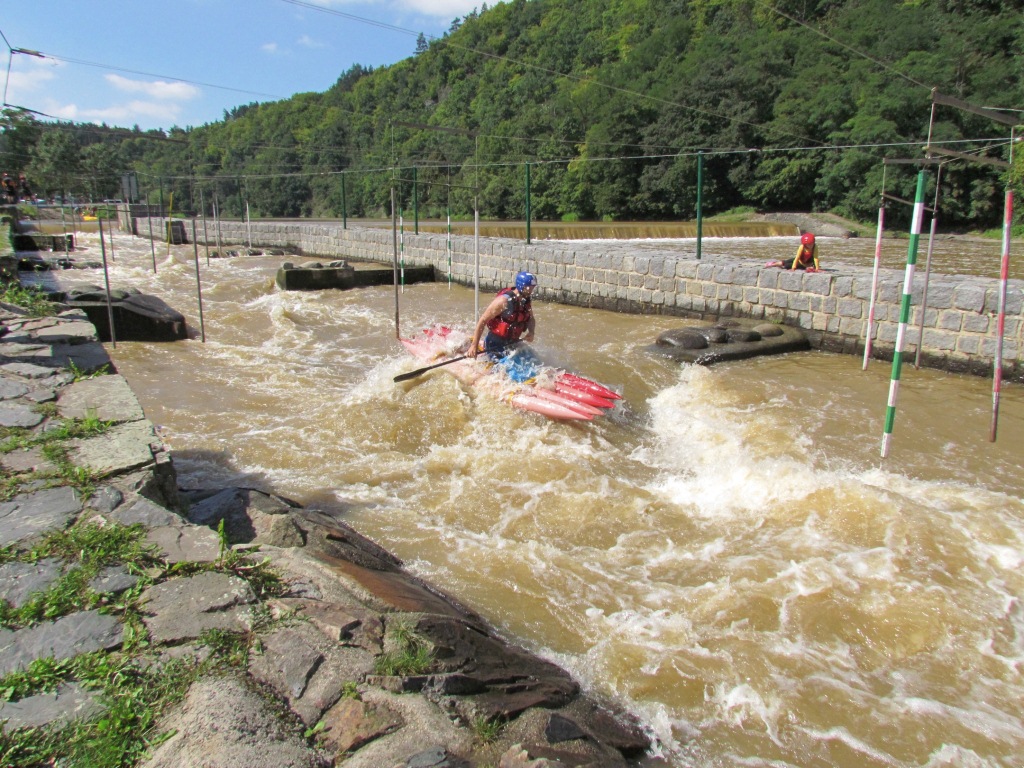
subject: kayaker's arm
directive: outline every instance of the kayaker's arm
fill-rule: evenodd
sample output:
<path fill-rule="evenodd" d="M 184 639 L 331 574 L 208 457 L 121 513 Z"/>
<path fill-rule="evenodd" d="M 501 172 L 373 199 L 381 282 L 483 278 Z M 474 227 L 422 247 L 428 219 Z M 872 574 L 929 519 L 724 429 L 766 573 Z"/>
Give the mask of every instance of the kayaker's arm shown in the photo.
<path fill-rule="evenodd" d="M 475 328 L 473 338 L 466 356 L 476 357 L 479 351 L 479 346 L 481 338 L 489 321 L 499 316 L 505 309 L 508 298 L 505 296 L 498 296 L 491 302 L 481 315 Z"/>
<path fill-rule="evenodd" d="M 527 342 L 532 342 L 534 339 L 536 323 L 535 316 L 531 315 L 531 316 L 527 324 L 526 330 L 523 338 Z"/>

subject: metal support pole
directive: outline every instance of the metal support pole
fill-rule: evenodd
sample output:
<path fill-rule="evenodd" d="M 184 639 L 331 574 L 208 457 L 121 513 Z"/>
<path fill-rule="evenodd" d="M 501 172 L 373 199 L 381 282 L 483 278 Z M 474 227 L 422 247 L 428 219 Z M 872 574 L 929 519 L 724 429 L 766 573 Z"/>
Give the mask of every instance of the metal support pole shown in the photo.
<path fill-rule="evenodd" d="M 343 229 L 347 229 L 347 207 L 345 174 L 341 174 L 341 193 L 342 211 Z"/>
<path fill-rule="evenodd" d="M 698 152 L 697 177 L 697 193 L 696 210 L 697 232 L 696 255 L 697 260 L 701 260 L 702 242 L 702 216 L 703 175 L 704 157 L 703 150 Z"/>
<path fill-rule="evenodd" d="M 151 249 L 152 261 L 154 274 L 157 274 L 157 265 L 155 253 L 155 241 L 152 226 L 152 213 L 149 205 L 147 201 L 147 216 Z"/>
<path fill-rule="evenodd" d="M 194 217 L 192 220 L 192 238 L 194 249 L 194 259 L 197 289 L 197 297 L 200 322 L 201 336 L 201 341 L 205 344 L 205 329 L 203 312 L 203 308 L 198 250 L 198 245 L 196 241 L 196 223 Z"/>
<path fill-rule="evenodd" d="M 97 220 L 99 231 L 105 283 L 106 302 L 111 343 L 114 348 L 116 348 L 116 338 L 111 299 L 111 294 L 109 276 L 104 239 L 102 219 L 98 217 Z"/>
<path fill-rule="evenodd" d="M 418 201 L 418 192 L 417 167 L 413 165 L 413 198 L 414 220 L 414 234 L 419 235 Z"/>
<path fill-rule="evenodd" d="M 205 202 L 203 189 L 200 187 L 200 206 L 203 223 L 204 239 L 204 245 L 207 265 L 209 268 L 210 262 L 209 239 L 208 237 L 207 220 L 205 210 Z"/>
<path fill-rule="evenodd" d="M 937 166 L 936 181 L 936 186 L 933 207 L 931 213 L 930 231 L 926 256 L 926 264 L 917 343 L 914 365 L 916 369 L 920 369 L 921 352 L 928 301 L 928 292 L 933 248 L 937 225 L 938 211 L 942 165 Z"/>
<path fill-rule="evenodd" d="M 531 245 L 531 165 L 528 161 L 525 165 L 525 213 L 526 235 L 526 243 Z"/>
<path fill-rule="evenodd" d="M 394 185 L 391 186 L 391 208 L 393 251 L 393 272 L 395 299 L 395 328 L 396 338 L 400 340 L 399 289 L 398 239 L 397 230 L 395 194 Z"/>

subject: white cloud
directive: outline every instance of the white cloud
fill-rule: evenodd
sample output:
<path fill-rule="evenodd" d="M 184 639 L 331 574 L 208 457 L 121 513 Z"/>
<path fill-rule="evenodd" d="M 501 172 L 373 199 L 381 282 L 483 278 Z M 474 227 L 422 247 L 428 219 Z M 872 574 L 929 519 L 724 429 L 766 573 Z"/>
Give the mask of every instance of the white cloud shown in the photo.
<path fill-rule="evenodd" d="M 109 74 L 104 77 L 109 83 L 119 90 L 129 93 L 141 93 L 154 99 L 160 99 L 178 101 L 184 101 L 196 98 L 200 95 L 200 89 L 195 86 L 183 82 L 147 81 L 134 80 L 114 74 Z"/>
<path fill-rule="evenodd" d="M 461 17 L 470 12 L 475 8 L 479 9 L 484 4 L 485 0 L 310 0 L 314 4 L 329 8 L 334 7 L 351 7 L 355 5 L 392 7 L 397 10 L 410 11 L 426 16 L 436 17 L 446 20 L 451 20 L 457 16 Z M 492 0 L 487 6 L 495 5 L 498 0 Z"/>
<path fill-rule="evenodd" d="M 427 16 L 433 16 L 448 20 L 453 19 L 457 16 L 462 17 L 473 10 L 478 9 L 484 4 L 483 0 L 398 0 L 399 6 Z M 496 3 L 492 0 L 489 6 Z"/>
<path fill-rule="evenodd" d="M 267 43 L 261 46 L 261 50 L 267 53 L 272 54 L 276 54 L 278 50 L 278 44 L 273 42 Z"/>
<path fill-rule="evenodd" d="M 103 122 L 114 125 L 130 125 L 144 122 L 170 125 L 176 123 L 181 113 L 180 105 L 170 103 L 164 103 L 136 100 L 124 104 L 114 105 L 101 109 L 81 109 L 74 107 L 77 112 L 77 120 L 84 120 L 98 123 Z"/>
<path fill-rule="evenodd" d="M 43 59 L 26 56 L 17 56 L 12 59 L 12 64 L 7 82 L 7 88 L 8 100 L 17 100 L 17 94 L 29 94 L 40 91 L 45 90 L 44 85 L 55 79 L 57 75 L 56 70 L 62 65 L 51 58 Z"/>
<path fill-rule="evenodd" d="M 325 47 L 323 43 L 315 40 L 307 35 L 303 35 L 296 41 L 299 45 L 307 48 L 316 49 Z"/>

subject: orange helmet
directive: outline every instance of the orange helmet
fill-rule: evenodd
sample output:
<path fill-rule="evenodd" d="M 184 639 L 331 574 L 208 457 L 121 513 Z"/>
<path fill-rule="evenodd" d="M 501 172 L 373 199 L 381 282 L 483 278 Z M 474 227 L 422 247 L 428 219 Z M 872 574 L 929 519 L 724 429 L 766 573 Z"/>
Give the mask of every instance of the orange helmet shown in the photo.
<path fill-rule="evenodd" d="M 813 245 L 815 241 L 815 237 L 812 233 L 808 232 L 802 235 L 801 239 L 801 243 L 806 246 Z"/>

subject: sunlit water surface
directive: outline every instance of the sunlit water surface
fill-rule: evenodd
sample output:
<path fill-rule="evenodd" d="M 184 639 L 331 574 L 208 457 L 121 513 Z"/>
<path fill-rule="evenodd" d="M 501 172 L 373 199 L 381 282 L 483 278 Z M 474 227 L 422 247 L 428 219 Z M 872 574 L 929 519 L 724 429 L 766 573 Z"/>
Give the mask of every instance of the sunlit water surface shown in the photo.
<path fill-rule="evenodd" d="M 858 358 L 811 352 L 701 368 L 655 360 L 640 349 L 679 320 L 611 314 L 538 302 L 537 350 L 548 360 L 616 387 L 626 400 L 610 417 L 586 424 L 557 424 L 470 392 L 442 370 L 399 385 L 392 377 L 417 366 L 395 340 L 395 289 L 285 293 L 273 285 L 279 258 L 251 257 L 207 261 L 199 250 L 206 339 L 166 344 L 119 343 L 111 355 L 171 448 L 183 487 L 233 483 L 263 487 L 338 515 L 406 560 L 410 568 L 480 611 L 502 632 L 569 669 L 592 693 L 630 707 L 659 739 L 652 766 L 1011 766 L 1024 755 L 1024 607 L 1024 505 L 1021 500 L 1024 397 L 1016 385 L 1003 390 L 998 443 L 990 443 L 991 382 L 905 367 L 891 457 L 881 461 L 879 451 L 890 369 L 880 362 L 863 372 Z M 192 246 L 158 246 L 155 276 L 149 242 L 118 234 L 110 281 L 160 296 L 198 325 L 195 264 Z M 403 333 L 439 322 L 470 328 L 474 294 L 463 287 L 412 285 L 399 296 Z M 101 285 L 101 272 L 63 275 Z M 795 251 L 795 238 L 779 238 L 773 249 Z M 874 242 L 861 240 L 862 255 L 870 264 Z M 99 257 L 98 240 L 85 238 L 91 254 Z"/>

